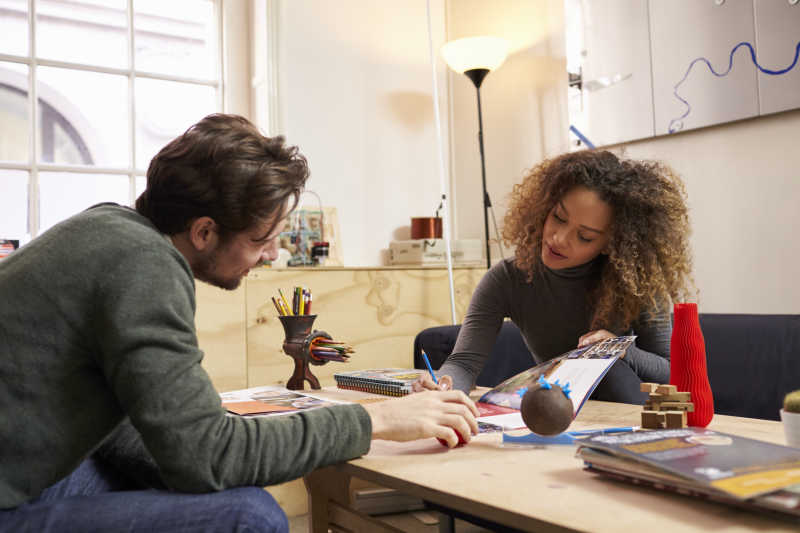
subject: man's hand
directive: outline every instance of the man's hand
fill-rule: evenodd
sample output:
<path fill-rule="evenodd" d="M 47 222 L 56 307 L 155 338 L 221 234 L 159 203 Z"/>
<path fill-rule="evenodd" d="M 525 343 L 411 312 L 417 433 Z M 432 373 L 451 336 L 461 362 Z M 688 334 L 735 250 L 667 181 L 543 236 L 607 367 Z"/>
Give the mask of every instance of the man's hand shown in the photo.
<path fill-rule="evenodd" d="M 452 390 L 452 377 L 448 375 L 444 375 L 437 378 L 439 383 L 436 385 L 429 373 L 423 373 L 419 379 L 412 383 L 412 392 L 421 392 L 427 390 L 441 391 Z"/>
<path fill-rule="evenodd" d="M 578 344 L 578 349 L 600 341 L 616 337 L 617 335 L 613 333 L 603 329 L 589 332 L 580 337 Z M 623 353 L 619 358 L 623 358 L 625 354 Z"/>
<path fill-rule="evenodd" d="M 423 438 L 436 437 L 447 442 L 448 447 L 455 447 L 458 443 L 457 431 L 467 443 L 471 439 L 471 435 L 479 433 L 476 418 L 479 414 L 475 405 L 462 391 L 426 391 L 396 399 L 363 405 L 372 420 L 372 438 L 399 441 L 409 441 Z"/>

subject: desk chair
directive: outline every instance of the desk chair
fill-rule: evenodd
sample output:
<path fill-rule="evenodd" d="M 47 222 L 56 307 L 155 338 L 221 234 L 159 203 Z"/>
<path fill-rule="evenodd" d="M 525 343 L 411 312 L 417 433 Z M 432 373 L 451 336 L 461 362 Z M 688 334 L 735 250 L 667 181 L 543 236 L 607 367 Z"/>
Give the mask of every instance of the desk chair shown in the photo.
<path fill-rule="evenodd" d="M 516 325 L 510 321 L 504 321 L 501 327 L 487 363 L 477 378 L 476 384 L 480 386 L 493 387 L 505 380 L 533 366 L 534 361 L 530 352 L 522 339 L 522 335 Z M 430 360 L 432 367 L 438 370 L 452 351 L 461 325 L 426 328 L 417 335 L 414 342 L 414 367 L 420 369 L 427 369 L 421 355 L 421 350 L 424 349 Z"/>

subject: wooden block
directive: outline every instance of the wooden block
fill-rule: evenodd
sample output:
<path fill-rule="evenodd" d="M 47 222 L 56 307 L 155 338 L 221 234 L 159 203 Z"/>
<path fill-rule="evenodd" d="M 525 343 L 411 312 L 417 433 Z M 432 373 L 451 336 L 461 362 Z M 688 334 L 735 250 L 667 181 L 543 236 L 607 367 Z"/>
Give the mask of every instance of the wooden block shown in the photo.
<path fill-rule="evenodd" d="M 664 415 L 660 412 L 644 410 L 641 414 L 641 427 L 648 429 L 659 429 L 664 427 Z"/>
<path fill-rule="evenodd" d="M 640 391 L 650 393 L 655 392 L 655 391 L 658 386 L 658 384 L 654 383 L 641 383 L 640 386 Z"/>
<path fill-rule="evenodd" d="M 659 410 L 663 411 L 680 410 L 692 412 L 694 411 L 694 407 L 693 403 L 689 402 L 662 402 L 660 405 L 661 409 Z"/>
<path fill-rule="evenodd" d="M 664 413 L 665 417 L 665 427 L 669 429 L 678 428 L 683 428 L 687 426 L 687 418 L 686 411 L 667 411 Z"/>
<path fill-rule="evenodd" d="M 677 387 L 674 385 L 665 384 L 663 385 L 659 385 L 656 390 L 657 393 L 661 394 L 665 394 L 665 395 L 677 393 Z"/>
<path fill-rule="evenodd" d="M 660 395 L 661 401 L 684 402 L 691 402 L 691 392 L 679 392 L 671 394 Z"/>
<path fill-rule="evenodd" d="M 661 402 L 655 401 L 647 401 L 644 405 L 644 410 L 656 411 L 660 411 Z"/>

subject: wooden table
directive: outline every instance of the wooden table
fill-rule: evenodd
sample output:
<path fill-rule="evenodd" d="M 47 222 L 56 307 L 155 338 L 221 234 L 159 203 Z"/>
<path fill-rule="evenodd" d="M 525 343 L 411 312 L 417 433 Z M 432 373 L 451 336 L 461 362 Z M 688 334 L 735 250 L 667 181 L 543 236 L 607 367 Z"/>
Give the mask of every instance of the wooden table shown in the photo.
<path fill-rule="evenodd" d="M 743 531 L 798 531 L 798 526 L 790 522 L 728 506 L 615 481 L 584 471 L 572 445 L 553 445 L 544 447 L 503 445 L 500 433 L 477 435 L 469 445 L 453 449 L 444 448 L 434 438 L 405 443 L 373 441 L 369 454 L 346 463 L 318 470 L 306 477 L 311 515 L 310 531 L 396 531 L 382 523 L 350 509 L 349 488 L 351 477 L 359 478 L 420 497 L 435 504 L 519 530 L 540 532 L 563 531 L 621 532 L 664 531 L 671 533 L 690 531 L 738 532 Z M 570 430 L 639 425 L 641 406 L 589 401 L 571 426 Z M 708 428 L 779 444 L 785 444 L 780 422 L 716 415 Z M 339 398 L 356 399 L 360 393 L 349 392 Z"/>

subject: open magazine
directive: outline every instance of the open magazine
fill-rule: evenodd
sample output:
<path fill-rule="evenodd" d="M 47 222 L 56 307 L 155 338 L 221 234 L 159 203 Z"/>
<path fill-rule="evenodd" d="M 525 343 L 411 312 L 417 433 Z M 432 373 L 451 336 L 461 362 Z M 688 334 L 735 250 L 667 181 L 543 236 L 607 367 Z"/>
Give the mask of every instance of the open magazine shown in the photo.
<path fill-rule="evenodd" d="M 230 413 L 242 416 L 262 416 L 286 414 L 313 408 L 336 405 L 343 402 L 320 398 L 310 394 L 273 386 L 258 387 L 221 393 L 222 406 Z"/>
<path fill-rule="evenodd" d="M 609 435 L 591 436 L 581 442 L 576 454 L 584 463 L 587 470 L 625 481 L 744 507 L 753 510 L 769 510 L 800 517 L 800 449 L 755 440 L 696 427 L 641 431 Z"/>
<path fill-rule="evenodd" d="M 585 402 L 611 367 L 635 340 L 636 336 L 622 336 L 609 339 L 581 348 L 574 349 L 522 372 L 506 380 L 481 396 L 477 405 L 482 416 L 480 420 L 501 425 L 508 429 L 525 427 L 519 412 L 523 391 L 535 385 L 541 376 L 553 384 L 556 380 L 562 385 L 569 384 L 575 417 Z"/>

